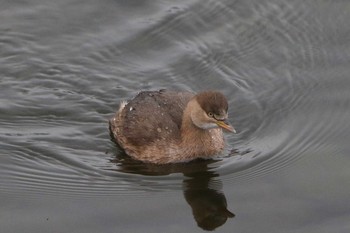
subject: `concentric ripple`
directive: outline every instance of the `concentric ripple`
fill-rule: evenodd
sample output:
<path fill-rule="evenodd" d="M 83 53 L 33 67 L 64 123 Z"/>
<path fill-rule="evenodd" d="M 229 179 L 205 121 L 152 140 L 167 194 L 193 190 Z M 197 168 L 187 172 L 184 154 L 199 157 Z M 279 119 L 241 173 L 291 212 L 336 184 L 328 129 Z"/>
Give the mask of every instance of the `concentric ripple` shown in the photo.
<path fill-rule="evenodd" d="M 140 195 L 148 191 L 183 189 L 184 178 L 196 172 L 206 171 L 229 182 L 246 182 L 291 166 L 321 151 L 337 151 L 337 143 L 345 138 L 344 129 L 349 128 L 350 106 L 349 83 L 348 79 L 350 56 L 348 33 L 348 15 L 336 4 L 305 7 L 309 3 L 290 1 L 224 1 L 181 1 L 174 5 L 151 3 L 145 10 L 130 6 L 126 3 L 117 3 L 114 10 L 97 3 L 88 4 L 77 16 L 75 10 L 81 9 L 79 4 L 56 3 L 51 6 L 29 7 L 25 11 L 15 8 L 12 15 L 4 14 L 0 17 L 4 25 L 0 29 L 0 67 L 2 76 L 0 82 L 0 144 L 3 154 L 0 159 L 1 188 L 5 194 L 24 193 L 30 198 L 35 198 L 39 195 L 59 195 L 89 197 L 115 195 Z M 116 110 L 120 101 L 131 97 L 141 90 L 159 88 L 182 89 L 197 91 L 205 89 L 219 89 L 229 98 L 230 119 L 239 134 L 226 134 L 227 148 L 218 158 L 208 161 L 195 161 L 190 163 L 159 166 L 140 163 L 124 155 L 110 140 L 108 129 L 108 120 Z M 62 12 L 67 13 L 67 19 L 61 18 Z M 42 21 L 46 17 L 57 21 Z"/>

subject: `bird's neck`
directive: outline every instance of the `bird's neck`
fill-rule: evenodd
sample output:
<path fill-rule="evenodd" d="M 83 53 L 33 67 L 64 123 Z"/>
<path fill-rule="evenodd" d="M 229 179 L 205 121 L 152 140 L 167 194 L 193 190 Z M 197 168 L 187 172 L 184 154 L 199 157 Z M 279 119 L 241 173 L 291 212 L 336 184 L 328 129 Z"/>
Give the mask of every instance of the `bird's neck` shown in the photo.
<path fill-rule="evenodd" d="M 195 99 L 191 99 L 188 103 L 184 111 L 181 128 L 181 140 L 182 148 L 188 148 L 191 152 L 199 155 L 204 155 L 208 152 L 212 152 L 210 148 L 212 143 L 212 138 L 209 130 L 202 129 L 196 126 L 193 122 L 191 116 L 193 110 L 201 108 L 198 103 Z"/>
<path fill-rule="evenodd" d="M 200 107 L 198 103 L 195 99 L 193 99 L 189 101 L 184 111 L 182 121 L 181 130 L 181 134 L 182 138 L 186 138 L 192 135 L 192 136 L 206 134 L 206 130 L 204 130 L 198 127 L 193 123 L 191 115 L 194 113 L 192 112 L 196 110 L 194 109 L 199 109 Z"/>

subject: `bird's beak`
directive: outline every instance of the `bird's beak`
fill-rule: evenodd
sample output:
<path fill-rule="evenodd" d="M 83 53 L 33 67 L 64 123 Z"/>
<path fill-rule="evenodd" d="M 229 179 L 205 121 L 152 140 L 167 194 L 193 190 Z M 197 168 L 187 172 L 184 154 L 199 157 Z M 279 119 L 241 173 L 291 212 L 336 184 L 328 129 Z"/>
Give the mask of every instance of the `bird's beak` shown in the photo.
<path fill-rule="evenodd" d="M 236 133 L 236 130 L 232 127 L 234 126 L 232 126 L 226 121 L 224 121 L 218 120 L 216 123 L 218 126 L 231 132 Z"/>

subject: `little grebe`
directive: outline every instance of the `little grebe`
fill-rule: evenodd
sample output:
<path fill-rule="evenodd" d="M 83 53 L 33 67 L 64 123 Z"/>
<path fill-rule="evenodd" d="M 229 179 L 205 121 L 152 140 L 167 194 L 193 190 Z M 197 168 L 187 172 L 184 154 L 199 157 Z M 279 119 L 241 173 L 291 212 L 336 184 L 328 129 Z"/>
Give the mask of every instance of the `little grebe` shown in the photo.
<path fill-rule="evenodd" d="M 216 91 L 204 91 L 195 95 L 189 92 L 179 92 L 164 90 L 158 91 L 145 91 L 140 93 L 128 103 L 122 102 L 115 116 L 109 121 L 111 134 L 115 139 L 117 143 L 124 149 L 126 153 L 135 159 L 147 162 L 161 164 L 189 161 L 198 158 L 209 158 L 223 150 L 224 146 L 224 141 L 222 128 L 235 133 L 234 128 L 226 122 L 228 115 L 228 104 L 224 95 Z"/>

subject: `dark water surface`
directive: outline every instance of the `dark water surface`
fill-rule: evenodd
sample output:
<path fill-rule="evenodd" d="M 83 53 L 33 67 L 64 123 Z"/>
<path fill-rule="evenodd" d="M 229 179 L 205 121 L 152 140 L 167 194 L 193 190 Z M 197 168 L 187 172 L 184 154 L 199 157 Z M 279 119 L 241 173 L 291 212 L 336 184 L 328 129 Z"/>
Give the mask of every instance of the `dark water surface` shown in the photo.
<path fill-rule="evenodd" d="M 225 0 L 209 1 L 116 1 L 109 0 L 13 1 L 4 0 L 0 6 L 0 232 L 201 232 L 205 229 L 220 232 L 291 232 L 295 233 L 350 232 L 350 14 L 350 1 Z M 177 165 L 161 166 L 146 165 L 129 159 L 110 140 L 107 121 L 112 116 L 121 100 L 130 98 L 140 91 L 160 88 L 191 90 L 219 89 L 228 97 L 230 106 L 230 119 L 239 133 L 226 135 L 228 146 L 218 159 Z"/>

